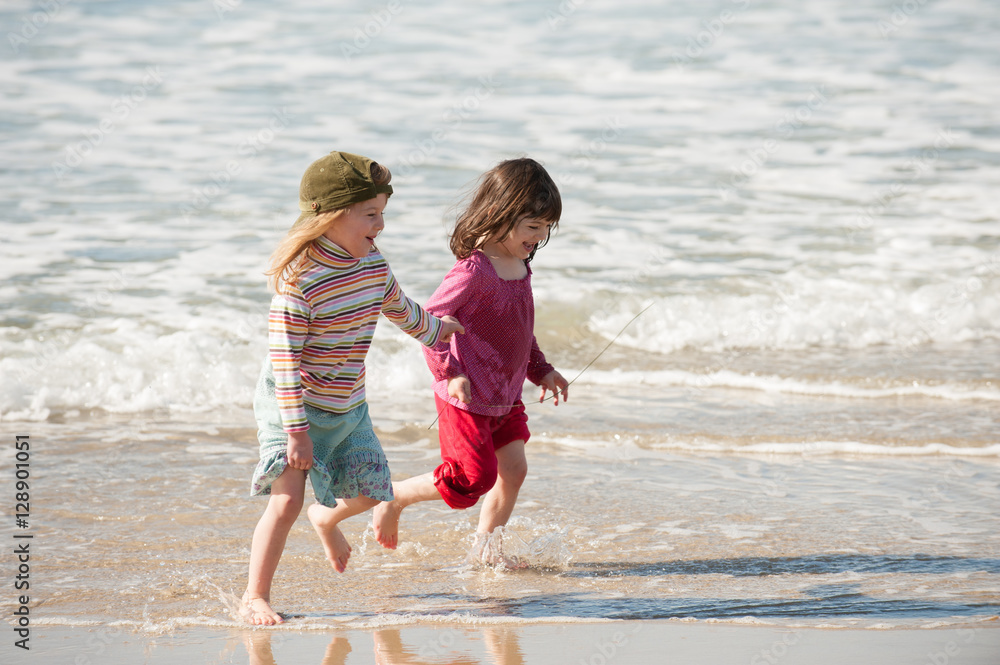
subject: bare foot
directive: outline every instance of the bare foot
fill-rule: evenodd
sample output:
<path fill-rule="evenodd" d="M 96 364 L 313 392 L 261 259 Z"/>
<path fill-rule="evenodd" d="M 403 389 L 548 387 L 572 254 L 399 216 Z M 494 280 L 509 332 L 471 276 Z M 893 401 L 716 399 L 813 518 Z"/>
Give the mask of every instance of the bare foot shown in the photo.
<path fill-rule="evenodd" d="M 322 505 L 313 503 L 306 512 L 323 545 L 328 560 L 337 572 L 341 573 L 345 571 L 352 549 L 337 524 L 329 525 L 324 518 Z"/>
<path fill-rule="evenodd" d="M 510 570 L 522 570 L 530 568 L 530 564 L 526 561 L 522 561 L 518 556 L 502 556 L 498 559 L 494 560 L 488 563 L 495 568 Z"/>
<path fill-rule="evenodd" d="M 477 532 L 472 547 L 469 552 L 468 559 L 471 563 L 476 563 L 500 569 L 513 570 L 518 570 L 530 567 L 529 563 L 521 560 L 515 555 L 508 555 L 503 552 L 503 531 L 501 526 L 491 534 Z"/>
<path fill-rule="evenodd" d="M 268 600 L 260 597 L 250 598 L 249 591 L 243 595 L 240 611 L 241 615 L 247 623 L 254 625 L 276 625 L 284 622 L 283 618 L 271 608 Z"/>
<path fill-rule="evenodd" d="M 348 654 L 352 651 L 349 641 L 346 637 L 335 636 L 327 647 L 324 656 L 322 663 L 324 665 L 342 665 L 346 662 Z"/>
<path fill-rule="evenodd" d="M 244 645 L 249 656 L 249 665 L 275 665 L 272 649 L 271 640 L 272 636 L 270 631 L 247 630 L 243 632 Z"/>
<path fill-rule="evenodd" d="M 375 648 L 376 663 L 379 665 L 392 665 L 396 663 L 411 662 L 407 657 L 408 653 L 403 644 L 399 629 L 385 629 L 383 630 L 377 630 L 373 633 Z"/>
<path fill-rule="evenodd" d="M 396 549 L 398 544 L 398 528 L 402 508 L 397 501 L 381 502 L 373 508 L 373 526 L 377 542 L 387 549 Z"/>

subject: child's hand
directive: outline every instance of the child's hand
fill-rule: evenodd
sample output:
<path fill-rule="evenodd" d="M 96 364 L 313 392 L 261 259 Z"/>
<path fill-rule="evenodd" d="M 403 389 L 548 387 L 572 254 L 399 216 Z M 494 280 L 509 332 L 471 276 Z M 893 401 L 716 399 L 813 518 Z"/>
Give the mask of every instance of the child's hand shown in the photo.
<path fill-rule="evenodd" d="M 288 432 L 287 457 L 289 466 L 293 468 L 307 471 L 311 468 L 313 459 L 313 443 L 310 438 L 307 431 Z"/>
<path fill-rule="evenodd" d="M 463 403 L 468 404 L 471 402 L 471 384 L 468 378 L 464 375 L 460 375 L 449 380 L 448 387 L 448 395 L 457 399 Z"/>
<path fill-rule="evenodd" d="M 456 318 L 447 315 L 440 317 L 443 323 L 442 332 L 439 339 L 444 342 L 450 342 L 453 334 L 458 333 L 464 334 L 465 330 L 461 323 Z"/>
<path fill-rule="evenodd" d="M 541 391 L 540 402 L 544 401 L 547 390 L 552 391 L 555 405 L 559 405 L 559 400 L 560 390 L 562 393 L 563 401 L 568 401 L 568 390 L 569 384 L 563 376 L 557 371 L 553 370 L 541 380 Z"/>

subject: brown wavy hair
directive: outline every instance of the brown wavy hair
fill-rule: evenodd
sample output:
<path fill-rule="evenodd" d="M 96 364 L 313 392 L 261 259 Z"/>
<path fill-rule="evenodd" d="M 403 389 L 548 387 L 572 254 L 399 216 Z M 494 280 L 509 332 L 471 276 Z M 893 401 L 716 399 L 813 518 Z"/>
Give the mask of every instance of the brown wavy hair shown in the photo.
<path fill-rule="evenodd" d="M 521 219 L 527 217 L 552 222 L 549 233 L 558 225 L 562 210 L 561 199 L 557 186 L 540 163 L 530 158 L 524 157 L 502 161 L 480 177 L 468 203 L 458 217 L 450 242 L 450 248 L 457 259 L 464 259 L 491 240 L 501 241 L 508 237 Z M 532 252 L 527 261 L 532 261 L 536 250 L 548 242 L 548 236 Z"/>
<path fill-rule="evenodd" d="M 324 234 L 331 224 L 349 211 L 352 206 L 326 211 L 306 219 L 292 227 L 273 253 L 270 259 L 269 269 L 263 273 L 269 277 L 269 283 L 278 294 L 285 284 L 295 284 L 301 274 L 309 266 L 314 241 Z M 391 180 L 391 173 L 389 169 L 373 161 L 369 170 L 375 185 L 387 185 Z"/>

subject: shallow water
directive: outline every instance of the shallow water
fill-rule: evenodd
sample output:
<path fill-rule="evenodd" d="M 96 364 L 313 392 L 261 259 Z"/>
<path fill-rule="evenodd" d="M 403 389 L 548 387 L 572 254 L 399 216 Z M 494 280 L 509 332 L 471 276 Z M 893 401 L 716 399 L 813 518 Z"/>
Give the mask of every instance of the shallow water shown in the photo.
<path fill-rule="evenodd" d="M 38 621 L 79 626 L 123 620 L 128 626 L 233 625 L 225 601 L 244 583 L 250 533 L 264 505 L 246 495 L 256 457 L 249 402 L 266 346 L 266 258 L 296 214 L 297 182 L 306 164 L 332 148 L 363 152 L 390 166 L 396 190 L 380 245 L 409 296 L 425 301 L 452 262 L 446 247 L 448 211 L 476 176 L 501 158 L 526 153 L 544 161 L 562 189 L 565 211 L 558 232 L 533 263 L 539 343 L 573 384 L 568 405 L 529 405 L 531 471 L 504 546 L 532 565 L 521 571 L 480 570 L 465 561 L 476 516 L 426 504 L 407 510 L 402 550 L 384 553 L 356 517 L 347 530 L 356 547 L 348 575 L 332 574 L 304 517 L 293 533 L 275 585 L 275 603 L 301 626 L 371 626 L 394 622 L 687 618 L 867 627 L 974 624 L 998 615 L 1000 480 L 1000 218 L 993 189 L 1000 176 L 998 8 L 988 0 L 925 4 L 912 12 L 826 0 L 802 8 L 747 2 L 600 5 L 491 2 L 489 8 L 407 3 L 376 31 L 377 3 L 337 12 L 297 2 L 269 9 L 246 3 L 66 3 L 25 43 L 9 41 L 0 72 L 0 142 L 9 158 L 1 165 L 0 320 L 0 416 L 5 436 L 31 435 Z M 437 460 L 428 373 L 414 342 L 381 323 L 369 360 L 369 402 L 396 477 L 423 472 Z M 6 3 L 0 17 L 15 35 L 36 4 Z M 5 470 L 15 451 L 0 450 Z"/>
<path fill-rule="evenodd" d="M 304 515 L 292 532 L 274 585 L 274 603 L 292 618 L 289 627 L 377 627 L 399 622 L 482 622 L 618 619 L 713 619 L 849 627 L 934 627 L 981 622 L 997 615 L 1000 539 L 994 507 L 1000 494 L 1000 465 L 995 458 L 788 454 L 710 454 L 642 449 L 631 442 L 610 440 L 597 447 L 540 439 L 529 446 L 530 477 L 503 540 L 505 554 L 531 567 L 519 571 L 485 568 L 468 560 L 477 511 L 451 511 L 442 504 L 420 504 L 404 511 L 401 548 L 392 553 L 375 544 L 366 518 L 352 518 L 345 530 L 355 549 L 346 575 L 332 572 Z M 248 499 L 245 467 L 253 466 L 252 430 L 215 427 L 208 430 L 163 424 L 82 431 L 42 425 L 32 439 L 38 450 L 31 467 L 37 484 L 32 521 L 42 624 L 90 625 L 113 620 L 148 631 L 187 625 L 233 625 L 229 607 L 245 582 L 250 534 L 265 501 Z M 435 462 L 436 445 L 416 428 L 381 434 L 397 477 L 423 472 Z"/>

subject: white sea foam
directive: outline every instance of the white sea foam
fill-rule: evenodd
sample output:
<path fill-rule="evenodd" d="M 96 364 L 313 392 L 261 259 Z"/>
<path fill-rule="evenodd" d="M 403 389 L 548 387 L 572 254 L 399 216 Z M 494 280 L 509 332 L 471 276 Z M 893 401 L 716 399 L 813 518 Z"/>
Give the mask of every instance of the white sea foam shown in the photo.
<path fill-rule="evenodd" d="M 1000 443 L 975 446 L 959 446 L 935 442 L 918 445 L 883 444 L 854 441 L 784 441 L 768 442 L 735 440 L 729 441 L 695 439 L 677 440 L 648 439 L 643 441 L 642 447 L 626 445 L 619 441 L 610 442 L 606 439 L 596 439 L 583 436 L 566 437 L 554 436 L 538 437 L 584 454 L 606 458 L 617 464 L 624 464 L 647 455 L 674 451 L 711 454 L 784 455 L 800 457 L 841 456 L 863 456 L 912 457 L 949 456 L 975 458 L 991 458 L 1000 456 Z"/>
<path fill-rule="evenodd" d="M 976 388 L 961 384 L 923 385 L 913 381 L 908 385 L 888 385 L 884 387 L 870 387 L 839 382 L 812 382 L 773 375 L 741 374 L 727 369 L 704 374 L 680 370 L 628 371 L 604 371 L 591 369 L 581 376 L 579 383 L 597 385 L 624 385 L 679 386 L 699 389 L 718 388 L 730 388 L 756 390 L 771 393 L 873 399 L 916 396 L 958 401 L 969 400 L 1000 401 L 1000 387 L 994 388 L 986 381 L 982 387 Z M 567 374 L 576 375 L 571 369 Z"/>
<path fill-rule="evenodd" d="M 344 615 L 333 617 L 295 617 L 283 624 L 269 627 L 268 631 L 277 634 L 302 631 L 327 633 L 340 630 L 368 630 L 412 626 L 473 626 L 477 627 L 551 625 L 596 625 L 622 622 L 618 619 L 565 616 L 539 617 L 489 616 L 465 612 L 457 612 L 448 614 L 383 613 L 375 617 Z M 888 620 L 869 621 L 848 619 L 841 623 L 823 619 L 766 619 L 750 616 L 726 618 L 674 617 L 661 620 L 670 623 L 757 626 L 775 626 L 787 629 L 866 630 L 915 629 L 937 630 L 967 626 L 988 626 L 997 620 L 996 614 L 970 617 L 955 617 L 949 620 L 927 621 L 903 618 Z M 168 635 L 179 630 L 197 628 L 224 629 L 245 628 L 246 624 L 240 620 L 230 620 L 180 616 L 153 622 L 131 620 L 105 621 L 92 621 L 67 617 L 40 617 L 32 621 L 38 625 L 89 628 L 106 626 L 109 640 L 129 634 Z"/>
<path fill-rule="evenodd" d="M 834 348 L 851 349 L 884 346 L 889 356 L 904 357 L 929 344 L 943 344 L 1000 339 L 994 323 L 1000 315 L 1000 280 L 984 272 L 986 279 L 973 275 L 948 279 L 911 290 L 898 288 L 886 274 L 877 281 L 862 275 L 868 271 L 858 268 L 856 280 L 815 275 L 798 278 L 786 276 L 784 287 L 744 278 L 730 290 L 712 293 L 697 292 L 649 298 L 630 289 L 624 294 L 596 294 L 596 301 L 602 305 L 591 317 L 589 325 L 609 339 L 618 334 L 644 307 L 651 306 L 619 336 L 618 343 L 651 352 L 668 353 L 686 348 L 715 351 L 731 349 L 785 349 Z M 993 271 L 990 257 L 982 260 Z M 726 275 L 719 275 L 720 281 L 729 281 Z"/>

